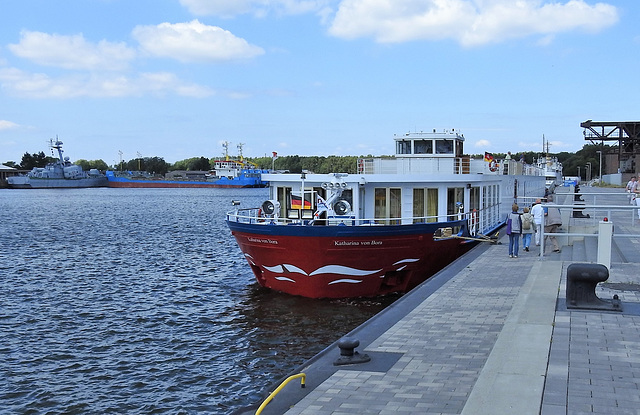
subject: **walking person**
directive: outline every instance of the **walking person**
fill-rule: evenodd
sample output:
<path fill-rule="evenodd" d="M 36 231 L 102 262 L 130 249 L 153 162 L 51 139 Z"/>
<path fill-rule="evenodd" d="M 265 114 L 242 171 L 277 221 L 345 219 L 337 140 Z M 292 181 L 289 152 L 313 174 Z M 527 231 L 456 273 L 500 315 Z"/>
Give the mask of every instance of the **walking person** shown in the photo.
<path fill-rule="evenodd" d="M 530 211 L 533 217 L 535 228 L 534 230 L 535 234 L 535 245 L 538 246 L 540 245 L 540 236 L 542 232 L 542 228 L 544 216 L 544 209 L 541 203 L 541 199 L 538 198 L 532 207 Z"/>
<path fill-rule="evenodd" d="M 558 208 L 549 208 L 545 207 L 545 224 L 544 228 L 545 236 L 545 243 L 548 238 L 554 246 L 553 252 L 560 252 L 560 248 L 556 237 L 552 235 L 562 224 L 561 216 L 560 212 Z M 549 195 L 547 199 L 549 203 L 553 203 L 553 196 Z"/>
<path fill-rule="evenodd" d="M 534 226 L 533 216 L 530 212 L 528 207 L 523 208 L 523 213 L 521 217 L 522 221 L 522 241 L 523 249 L 527 252 L 529 252 L 529 248 L 534 230 Z"/>
<path fill-rule="evenodd" d="M 636 203 L 635 201 L 636 197 L 635 193 L 636 193 L 638 182 L 635 176 L 631 178 L 629 182 L 628 182 L 626 186 L 626 190 L 629 195 L 628 196 L 630 203 L 630 204 L 635 205 Z"/>
<path fill-rule="evenodd" d="M 509 235 L 509 258 L 517 258 L 518 256 L 519 244 L 520 236 L 522 232 L 522 223 L 521 216 L 518 212 L 519 207 L 515 202 L 512 206 L 512 212 L 508 215 L 507 220 L 507 235 Z"/>
<path fill-rule="evenodd" d="M 633 194 L 632 201 L 632 205 L 636 206 L 640 206 L 640 187 L 636 187 L 636 193 Z M 636 209 L 638 217 L 639 220 L 640 218 L 640 209 Z"/>

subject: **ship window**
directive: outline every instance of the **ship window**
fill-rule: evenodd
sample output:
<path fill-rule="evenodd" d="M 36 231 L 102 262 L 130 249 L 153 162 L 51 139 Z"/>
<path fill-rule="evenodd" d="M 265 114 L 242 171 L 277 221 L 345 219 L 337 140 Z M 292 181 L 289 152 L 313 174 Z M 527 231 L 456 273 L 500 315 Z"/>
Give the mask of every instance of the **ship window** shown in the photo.
<path fill-rule="evenodd" d="M 292 189 L 289 187 L 277 187 L 277 199 L 280 204 L 280 208 L 279 217 L 283 217 L 285 212 L 286 212 L 287 207 L 289 206 L 287 202 L 290 198 L 290 196 Z"/>
<path fill-rule="evenodd" d="M 401 188 L 376 188 L 375 191 L 375 212 L 374 212 L 376 223 L 389 224 L 399 224 L 401 215 Z M 388 218 L 394 218 L 391 220 Z"/>
<path fill-rule="evenodd" d="M 397 141 L 397 154 L 411 154 L 411 141 L 406 141 L 402 140 L 404 141 Z"/>
<path fill-rule="evenodd" d="M 474 209 L 479 210 L 480 208 L 480 188 L 478 187 L 472 187 L 470 190 L 470 198 L 468 210 L 470 211 Z"/>
<path fill-rule="evenodd" d="M 426 206 L 425 200 L 426 198 L 425 193 L 425 189 L 413 189 L 413 214 L 414 218 L 413 223 L 421 223 L 425 221 L 423 216 Z"/>
<path fill-rule="evenodd" d="M 448 220 L 457 220 L 458 218 L 456 214 L 460 213 L 458 210 L 458 203 L 461 203 L 463 207 L 463 211 L 469 211 L 464 205 L 464 188 L 460 187 L 461 188 L 447 188 L 447 210 Z"/>
<path fill-rule="evenodd" d="M 438 193 L 437 189 L 421 189 L 413 189 L 413 209 L 414 223 L 433 222 L 437 222 Z"/>
<path fill-rule="evenodd" d="M 453 154 L 453 140 L 441 139 L 437 140 L 436 141 L 436 154 Z"/>
<path fill-rule="evenodd" d="M 416 140 L 414 143 L 414 150 L 415 154 L 432 154 L 433 152 L 433 141 L 431 140 Z"/>

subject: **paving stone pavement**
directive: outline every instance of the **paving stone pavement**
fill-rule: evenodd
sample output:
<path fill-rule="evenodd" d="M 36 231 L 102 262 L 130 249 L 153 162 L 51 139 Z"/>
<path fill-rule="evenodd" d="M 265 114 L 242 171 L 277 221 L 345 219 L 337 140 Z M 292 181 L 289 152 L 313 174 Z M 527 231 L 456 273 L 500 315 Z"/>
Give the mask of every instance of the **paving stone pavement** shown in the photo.
<path fill-rule="evenodd" d="M 565 246 L 562 253 L 547 254 L 541 259 L 535 249 L 511 260 L 507 254 L 507 240 L 503 237 L 500 244 L 483 247 L 484 251 L 382 334 L 364 346 L 364 353 L 399 354 L 399 359 L 385 371 L 361 370 L 355 367 L 336 370 L 287 411 L 287 415 L 398 414 L 640 414 L 640 248 L 640 238 L 627 238 L 617 243 L 621 252 L 637 262 L 611 263 L 609 281 L 598 286 L 597 296 L 608 300 L 616 293 L 622 301 L 623 312 L 609 312 L 567 309 L 565 305 L 566 269 L 573 261 L 565 260 L 571 247 Z M 640 221 L 632 223 L 627 212 L 609 214 L 619 233 L 640 234 Z"/>

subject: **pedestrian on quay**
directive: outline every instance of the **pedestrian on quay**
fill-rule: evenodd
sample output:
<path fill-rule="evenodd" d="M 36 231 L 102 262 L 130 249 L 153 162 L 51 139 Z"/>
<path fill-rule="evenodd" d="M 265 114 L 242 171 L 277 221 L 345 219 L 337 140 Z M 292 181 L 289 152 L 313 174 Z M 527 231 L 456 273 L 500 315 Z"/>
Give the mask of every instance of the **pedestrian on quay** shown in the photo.
<path fill-rule="evenodd" d="M 632 198 L 632 205 L 636 206 L 640 206 L 640 186 L 637 186 L 636 190 L 634 191 L 637 192 L 632 195 L 634 195 Z M 640 220 L 640 209 L 636 209 L 637 215 L 638 213 L 638 217 Z"/>
<path fill-rule="evenodd" d="M 544 228 L 545 236 L 545 244 L 548 238 L 554 246 L 553 252 L 560 252 L 560 248 L 556 237 L 551 235 L 557 231 L 558 227 L 562 225 L 561 215 L 558 208 L 544 207 L 545 215 L 545 224 Z M 553 203 L 553 195 L 549 195 L 547 198 L 548 203 Z"/>
<path fill-rule="evenodd" d="M 540 236 L 542 232 L 543 221 L 544 217 L 544 209 L 541 203 L 541 198 L 537 198 L 530 211 L 533 217 L 534 223 L 535 241 L 535 245 L 538 246 L 540 245 Z"/>
<path fill-rule="evenodd" d="M 522 221 L 522 242 L 524 251 L 529 252 L 529 248 L 531 241 L 532 235 L 534 232 L 534 226 L 535 228 L 533 217 L 528 207 L 523 208 L 523 213 L 521 217 Z"/>
<path fill-rule="evenodd" d="M 518 256 L 519 244 L 520 236 L 522 232 L 522 221 L 521 216 L 518 212 L 519 207 L 515 202 L 512 206 L 512 212 L 508 215 L 507 220 L 507 230 L 506 232 L 509 237 L 509 258 L 517 258 Z"/>
<path fill-rule="evenodd" d="M 636 196 L 635 194 L 638 187 L 638 183 L 636 177 L 634 176 L 629 180 L 626 186 L 626 191 L 628 194 L 628 198 L 630 202 L 630 204 L 634 205 L 636 204 L 635 200 Z"/>

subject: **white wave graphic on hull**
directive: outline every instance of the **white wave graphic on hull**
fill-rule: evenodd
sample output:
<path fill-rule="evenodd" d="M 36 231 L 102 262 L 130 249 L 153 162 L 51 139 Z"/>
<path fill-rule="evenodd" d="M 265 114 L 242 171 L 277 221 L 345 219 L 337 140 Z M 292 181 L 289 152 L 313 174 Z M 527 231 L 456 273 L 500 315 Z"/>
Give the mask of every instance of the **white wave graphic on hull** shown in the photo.
<path fill-rule="evenodd" d="M 373 270 L 363 270 L 344 266 L 338 265 L 328 265 L 320 268 L 310 273 L 309 276 L 331 273 L 332 274 L 338 274 L 354 276 L 363 276 L 375 274 L 381 271 L 383 269 Z"/>
<path fill-rule="evenodd" d="M 257 265 L 254 260 L 252 256 L 250 254 L 246 253 L 244 254 L 248 262 L 252 265 Z"/>
<path fill-rule="evenodd" d="M 354 284 L 363 282 L 361 280 L 347 279 L 338 279 L 340 280 L 335 280 L 331 282 L 328 283 L 328 285 L 330 285 L 340 283 L 349 283 Z"/>
<path fill-rule="evenodd" d="M 274 278 L 277 280 L 280 281 L 286 281 L 295 283 L 296 281 L 292 279 L 286 277 L 280 276 Z"/>
<path fill-rule="evenodd" d="M 404 263 L 416 262 L 420 260 L 419 259 L 411 258 L 406 258 L 408 259 L 404 259 L 396 262 L 392 265 L 396 265 Z"/>
<path fill-rule="evenodd" d="M 298 267 L 290 264 L 281 264 L 283 265 L 270 266 L 272 267 L 266 266 L 262 266 L 267 270 L 274 273 L 298 273 L 304 275 L 308 275 L 305 271 Z"/>

